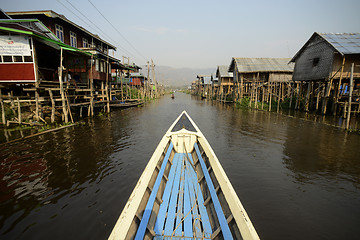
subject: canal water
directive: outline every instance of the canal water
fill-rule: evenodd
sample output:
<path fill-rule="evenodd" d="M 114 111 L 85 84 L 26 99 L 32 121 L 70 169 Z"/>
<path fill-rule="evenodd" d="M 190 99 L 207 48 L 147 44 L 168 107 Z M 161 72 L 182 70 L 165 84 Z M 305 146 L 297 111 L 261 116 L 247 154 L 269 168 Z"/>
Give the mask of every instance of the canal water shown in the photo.
<path fill-rule="evenodd" d="M 351 133 L 320 123 L 273 113 L 243 109 L 236 109 L 231 105 L 223 105 L 216 102 L 202 101 L 186 94 L 176 93 L 174 100 L 166 96 L 142 107 L 113 112 L 109 115 L 86 120 L 83 124 L 38 136 L 18 142 L 0 146 L 0 239 L 107 239 L 131 192 L 162 136 L 180 113 L 185 109 L 197 124 L 213 148 L 256 229 L 261 239 L 360 239 L 360 135 Z"/>

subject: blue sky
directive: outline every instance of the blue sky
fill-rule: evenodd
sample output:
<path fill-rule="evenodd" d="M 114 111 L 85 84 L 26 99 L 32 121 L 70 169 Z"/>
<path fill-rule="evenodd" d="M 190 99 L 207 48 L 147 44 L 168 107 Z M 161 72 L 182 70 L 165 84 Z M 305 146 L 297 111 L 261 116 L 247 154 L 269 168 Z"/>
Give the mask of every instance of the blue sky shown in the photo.
<path fill-rule="evenodd" d="M 223 0 L 213 1 L 187 0 L 179 1 L 167 0 L 137 1 L 105 0 L 63 0 L 1 0 L 1 8 L 5 11 L 51 10 L 64 15 L 72 21 L 82 26 L 118 47 L 115 57 L 128 56 L 139 65 L 143 65 L 148 60 L 152 58 L 157 65 L 176 67 L 201 68 L 214 68 L 218 65 L 229 65 L 232 57 L 292 57 L 298 51 L 314 32 L 360 32 L 360 0 L 344 0 L 340 2 L 331 0 L 312 0 L 294 1 L 290 0 L 264 1 L 257 0 L 247 1 Z M 92 5 L 93 3 L 107 19 L 106 21 Z M 93 27 L 83 15 L 89 19 L 98 27 Z M 107 21 L 117 28 L 117 32 Z M 72 7 L 75 6 L 81 13 Z"/>

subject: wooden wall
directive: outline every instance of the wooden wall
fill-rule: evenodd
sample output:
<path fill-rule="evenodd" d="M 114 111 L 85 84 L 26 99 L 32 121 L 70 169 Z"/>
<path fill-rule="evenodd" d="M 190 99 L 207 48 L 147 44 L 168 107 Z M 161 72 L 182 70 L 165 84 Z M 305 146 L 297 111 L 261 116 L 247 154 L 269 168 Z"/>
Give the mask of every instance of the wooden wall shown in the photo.
<path fill-rule="evenodd" d="M 332 70 L 332 65 L 335 51 L 322 37 L 316 36 L 298 57 L 296 60 L 293 76 L 293 80 L 298 81 L 307 81 L 324 80 L 328 78 Z"/>

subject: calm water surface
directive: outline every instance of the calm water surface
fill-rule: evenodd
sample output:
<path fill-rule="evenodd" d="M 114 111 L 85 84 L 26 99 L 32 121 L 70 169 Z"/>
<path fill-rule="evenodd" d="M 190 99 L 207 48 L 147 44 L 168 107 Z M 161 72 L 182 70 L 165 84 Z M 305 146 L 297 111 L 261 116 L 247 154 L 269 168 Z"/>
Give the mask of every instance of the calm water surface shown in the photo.
<path fill-rule="evenodd" d="M 0 239 L 107 239 L 131 192 L 161 138 L 171 124 L 182 111 L 186 110 L 194 120 L 207 138 L 221 162 L 239 197 L 261 238 L 266 239 L 360 239 L 360 136 L 356 134 L 348 134 L 336 128 L 319 123 L 267 112 L 235 109 L 232 106 L 198 100 L 188 95 L 176 93 L 174 101 L 167 96 L 143 107 L 113 112 L 108 116 L 88 120 L 82 125 L 42 135 L 20 142 L 0 146 Z"/>

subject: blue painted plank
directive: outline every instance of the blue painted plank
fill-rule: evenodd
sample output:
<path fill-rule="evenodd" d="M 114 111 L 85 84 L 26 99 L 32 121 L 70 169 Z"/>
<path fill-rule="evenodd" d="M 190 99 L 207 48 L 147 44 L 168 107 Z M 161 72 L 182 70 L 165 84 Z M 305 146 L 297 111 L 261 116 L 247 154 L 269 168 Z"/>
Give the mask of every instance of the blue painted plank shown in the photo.
<path fill-rule="evenodd" d="M 197 191 L 197 189 L 195 189 L 195 185 L 199 190 L 198 191 L 197 201 L 198 200 L 199 211 L 201 216 L 201 220 L 203 228 L 204 237 L 206 238 L 210 238 L 212 233 L 212 230 L 209 218 L 207 212 L 206 208 L 204 205 L 204 201 L 200 186 L 198 182 L 197 181 L 197 176 L 195 172 L 193 171 L 192 170 L 193 177 L 196 181 L 196 183 L 194 186 L 194 190 Z M 191 154 L 188 154 L 189 158 L 190 159 L 192 163 L 194 163 L 192 158 Z"/>
<path fill-rule="evenodd" d="M 184 194 L 184 216 L 187 216 L 184 221 L 184 237 L 189 237 L 189 238 L 193 237 L 192 222 L 191 208 L 190 203 L 189 188 L 187 183 L 189 180 L 189 178 L 186 173 L 185 175 Z"/>
<path fill-rule="evenodd" d="M 170 198 L 172 188 L 175 176 L 176 164 L 178 160 L 176 160 L 180 157 L 179 154 L 175 154 L 173 159 L 173 163 L 170 170 L 168 177 L 168 181 L 166 184 L 164 192 L 162 198 L 163 202 L 161 203 L 156 221 L 155 225 L 154 230 L 157 235 L 161 235 L 163 231 L 164 227 L 164 224 Z"/>
<path fill-rule="evenodd" d="M 196 143 L 194 144 L 196 152 L 200 162 L 201 167 L 205 177 L 210 193 L 214 206 L 220 225 L 222 233 L 224 237 L 224 239 L 233 239 L 232 235 L 228 226 L 227 221 L 222 210 L 221 205 L 219 201 L 213 184 L 207 169 L 204 161 L 201 156 L 198 145 Z"/>
<path fill-rule="evenodd" d="M 182 219 L 184 216 L 184 206 L 183 208 L 184 202 L 184 190 L 185 174 L 185 170 L 184 165 L 182 160 L 181 167 L 181 172 L 180 185 L 179 196 L 177 214 L 175 228 L 176 228 L 175 232 L 175 236 L 180 236 L 182 235 L 183 227 Z"/>
<path fill-rule="evenodd" d="M 178 198 L 179 187 L 180 183 L 181 170 L 181 166 L 182 162 L 180 157 L 177 162 L 176 164 L 175 177 L 173 186 L 171 194 L 170 201 L 168 209 L 168 212 L 165 224 L 164 235 L 171 236 L 174 230 L 175 215 L 176 207 L 176 206 Z"/>
<path fill-rule="evenodd" d="M 160 184 L 163 177 L 164 172 L 171 153 L 173 146 L 172 142 L 171 141 L 167 151 L 164 159 L 157 177 L 148 201 L 146 206 L 137 232 L 135 238 L 137 240 L 143 239 L 145 234 L 146 229 L 152 212 L 152 210 L 154 203 Z"/>
<path fill-rule="evenodd" d="M 198 208 L 196 200 L 196 194 L 199 189 L 196 189 L 194 191 L 194 187 L 196 188 L 196 185 L 194 186 L 194 179 L 192 174 L 193 170 L 189 163 L 187 161 L 186 165 L 187 169 L 186 175 L 187 174 L 189 180 L 187 183 L 189 187 L 190 200 L 190 204 L 192 209 L 193 229 L 194 231 L 195 229 L 195 236 L 197 237 L 201 237 L 202 235 L 201 231 L 200 220 L 199 221 L 200 216 L 198 210 Z"/>

